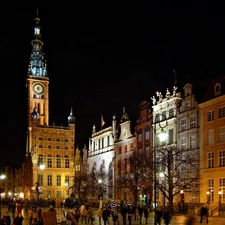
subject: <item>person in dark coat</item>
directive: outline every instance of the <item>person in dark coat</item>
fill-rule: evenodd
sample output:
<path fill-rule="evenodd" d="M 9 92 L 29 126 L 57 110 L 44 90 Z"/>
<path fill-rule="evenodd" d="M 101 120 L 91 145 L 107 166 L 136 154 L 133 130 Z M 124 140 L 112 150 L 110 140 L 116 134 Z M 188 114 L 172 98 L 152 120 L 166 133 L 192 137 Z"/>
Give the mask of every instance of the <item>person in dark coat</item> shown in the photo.
<path fill-rule="evenodd" d="M 129 206 L 127 210 L 128 219 L 129 225 L 131 225 L 131 220 L 133 215 L 133 211 L 132 206 Z"/>
<path fill-rule="evenodd" d="M 166 225 L 168 225 L 170 223 L 171 217 L 170 213 L 168 208 L 166 208 L 163 218 Z"/>
<path fill-rule="evenodd" d="M 147 206 L 145 206 L 144 209 L 144 215 L 146 222 L 147 225 L 148 223 L 149 212 Z"/>
<path fill-rule="evenodd" d="M 203 206 L 200 211 L 200 222 L 201 224 L 204 216 L 206 219 L 206 223 L 208 223 L 208 208 L 204 206 Z"/>
<path fill-rule="evenodd" d="M 161 210 L 157 208 L 156 210 L 155 221 L 156 219 L 156 224 L 162 225 L 161 224 L 161 220 L 163 216 L 163 214 Z"/>
<path fill-rule="evenodd" d="M 142 223 L 142 219 L 143 211 L 143 207 L 141 206 L 138 207 L 138 211 L 140 222 L 141 225 Z"/>
<path fill-rule="evenodd" d="M 124 205 L 121 210 L 121 213 L 123 221 L 123 225 L 126 225 L 126 219 L 127 211 L 127 207 L 128 206 Z"/>
<path fill-rule="evenodd" d="M 109 212 L 107 208 L 105 206 L 102 213 L 102 218 L 104 222 L 104 225 L 106 225 L 108 220 L 109 214 Z"/>

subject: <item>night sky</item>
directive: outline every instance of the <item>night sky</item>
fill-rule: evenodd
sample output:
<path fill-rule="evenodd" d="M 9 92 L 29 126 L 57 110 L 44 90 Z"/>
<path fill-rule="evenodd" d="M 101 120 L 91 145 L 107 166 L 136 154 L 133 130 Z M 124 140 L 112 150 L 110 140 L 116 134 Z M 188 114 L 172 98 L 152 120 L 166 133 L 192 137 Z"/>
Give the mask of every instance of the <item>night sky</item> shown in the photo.
<path fill-rule="evenodd" d="M 165 94 L 167 86 L 172 91 L 174 79 L 173 70 L 176 70 L 179 85 L 184 85 L 188 80 L 194 82 L 196 87 L 202 90 L 206 88 L 211 78 L 224 74 L 225 62 L 225 8 L 222 3 L 214 5 L 207 4 L 207 1 L 181 1 L 177 3 L 170 1 L 132 1 L 124 3 L 120 1 L 57 1 L 46 1 L 31 1 L 27 3 L 20 1 L 5 1 L 1 11 L 0 39 L 1 83 L 2 87 L 0 116 L 2 120 L 0 147 L 1 154 L 0 161 L 0 168 L 6 165 L 13 166 L 19 166 L 23 161 L 25 153 L 27 117 L 26 104 L 26 80 L 31 48 L 31 41 L 33 37 L 34 20 L 36 16 L 36 9 L 38 4 L 42 38 L 44 45 L 45 59 L 47 59 L 50 84 L 50 124 L 67 125 L 67 120 L 72 103 L 76 119 L 76 145 L 83 147 L 84 143 L 88 144 L 88 140 L 94 123 L 100 131 L 100 117 L 102 113 L 106 123 L 105 127 L 111 125 L 112 117 L 115 113 L 118 120 L 121 118 L 123 105 L 130 117 L 135 119 L 138 115 L 138 108 L 140 101 L 155 94 L 156 90 Z"/>

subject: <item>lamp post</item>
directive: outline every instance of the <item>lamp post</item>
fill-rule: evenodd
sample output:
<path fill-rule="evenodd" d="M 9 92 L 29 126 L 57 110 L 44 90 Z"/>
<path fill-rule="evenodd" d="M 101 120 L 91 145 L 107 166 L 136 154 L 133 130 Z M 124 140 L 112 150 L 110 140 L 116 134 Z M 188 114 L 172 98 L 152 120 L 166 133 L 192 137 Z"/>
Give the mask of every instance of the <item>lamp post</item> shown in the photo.
<path fill-rule="evenodd" d="M 181 197 L 181 212 L 184 212 L 184 191 L 182 190 L 180 191 Z"/>
<path fill-rule="evenodd" d="M 209 205 L 210 201 L 210 190 L 207 190 L 206 195 L 207 193 L 207 202 Z"/>
<path fill-rule="evenodd" d="M 1 215 L 1 207 L 2 203 L 1 200 L 1 196 L 4 190 L 1 186 L 0 188 L 0 218 L 2 218 Z M 0 180 L 1 180 L 5 179 L 5 175 L 0 175 Z"/>
<path fill-rule="evenodd" d="M 166 201 L 165 196 L 165 189 L 166 189 L 164 177 L 165 177 L 165 174 L 163 173 L 158 174 L 160 175 L 160 176 L 163 180 L 162 179 L 163 187 L 163 191 L 164 189 L 163 196 L 163 209 L 165 213 L 165 199 Z"/>
<path fill-rule="evenodd" d="M 36 184 L 37 198 L 38 202 L 39 201 L 41 190 L 40 191 L 40 186 L 39 173 L 38 174 L 39 169 L 42 170 L 46 167 L 45 166 L 44 164 L 40 164 L 37 169 L 37 180 Z"/>
<path fill-rule="evenodd" d="M 221 198 L 222 192 L 220 188 L 218 192 L 219 198 L 219 203 L 218 201 L 219 205 L 219 210 L 220 212 L 220 208 Z"/>
<path fill-rule="evenodd" d="M 154 156 L 153 154 L 154 160 L 154 212 L 156 216 L 157 199 L 156 201 L 157 195 L 157 183 L 156 185 L 157 179 L 156 181 L 157 174 L 156 151 L 157 135 L 156 136 L 157 130 L 157 123 L 162 131 L 167 125 L 167 123 L 166 116 L 162 114 L 158 114 L 155 116 L 154 125 Z M 158 136 L 161 141 L 165 141 L 167 137 L 167 136 L 164 132 L 159 134 Z M 164 122 L 165 120 L 165 126 L 163 126 L 162 127 L 161 122 Z M 156 225 L 156 220 L 154 220 L 154 224 Z M 164 119 L 162 119 L 160 121 L 160 117 Z M 159 118 L 159 122 L 158 120 Z"/>

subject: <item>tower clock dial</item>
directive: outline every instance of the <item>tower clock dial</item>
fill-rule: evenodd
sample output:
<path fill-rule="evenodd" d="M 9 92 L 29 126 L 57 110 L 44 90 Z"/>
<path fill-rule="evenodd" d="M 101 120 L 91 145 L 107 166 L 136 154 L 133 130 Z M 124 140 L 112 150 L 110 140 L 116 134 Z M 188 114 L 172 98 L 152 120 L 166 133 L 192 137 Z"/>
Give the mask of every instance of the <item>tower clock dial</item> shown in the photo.
<path fill-rule="evenodd" d="M 40 95 L 44 94 L 44 85 L 41 83 L 37 82 L 33 84 L 33 90 L 35 94 Z"/>

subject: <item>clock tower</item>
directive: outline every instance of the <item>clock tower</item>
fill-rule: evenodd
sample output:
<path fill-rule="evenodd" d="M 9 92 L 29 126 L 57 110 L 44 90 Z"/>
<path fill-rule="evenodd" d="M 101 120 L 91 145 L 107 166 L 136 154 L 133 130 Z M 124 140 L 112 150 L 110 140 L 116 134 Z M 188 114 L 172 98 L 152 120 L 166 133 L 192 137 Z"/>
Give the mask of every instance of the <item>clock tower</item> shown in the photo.
<path fill-rule="evenodd" d="M 41 40 L 40 24 L 39 26 L 40 21 L 37 9 L 37 14 L 35 20 L 34 33 L 34 37 L 31 43 L 32 47 L 29 67 L 28 68 L 27 82 L 28 102 L 28 127 L 31 128 L 32 126 L 32 112 L 35 110 L 38 114 L 38 125 L 48 125 L 49 121 L 49 80 L 47 72 L 47 65 L 44 59 L 43 47 L 43 43 Z"/>

